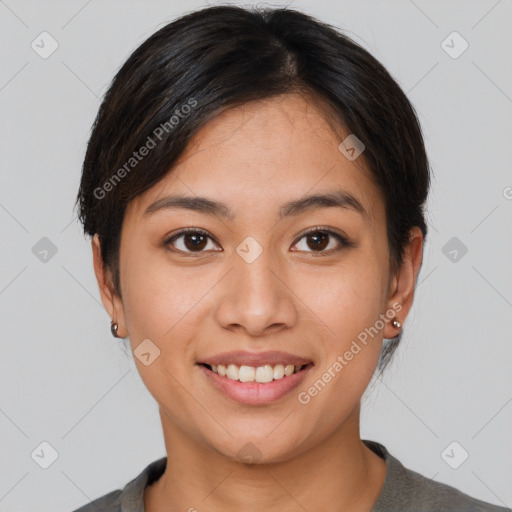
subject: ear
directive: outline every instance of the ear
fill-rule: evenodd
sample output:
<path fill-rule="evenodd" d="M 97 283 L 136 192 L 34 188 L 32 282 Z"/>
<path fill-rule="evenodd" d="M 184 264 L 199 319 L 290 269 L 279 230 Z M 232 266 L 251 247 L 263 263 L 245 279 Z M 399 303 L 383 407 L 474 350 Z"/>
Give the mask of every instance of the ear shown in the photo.
<path fill-rule="evenodd" d="M 111 319 L 119 324 L 118 331 L 118 336 L 124 338 L 128 335 L 125 326 L 124 310 L 122 300 L 116 293 L 114 288 L 113 279 L 110 271 L 105 269 L 104 263 L 102 257 L 99 237 L 95 233 L 91 241 L 93 256 L 94 269 L 100 292 L 102 302 Z"/>
<path fill-rule="evenodd" d="M 397 273 L 393 276 L 389 291 L 389 296 L 387 306 L 387 310 L 395 311 L 395 316 L 387 322 L 383 333 L 384 337 L 390 339 L 395 337 L 400 333 L 401 327 L 394 327 L 392 324 L 393 320 L 397 320 L 403 325 L 412 306 L 414 295 L 414 291 L 418 274 L 422 263 L 423 241 L 423 235 L 419 227 L 415 226 L 410 230 L 409 241 L 405 248 L 403 261 Z"/>

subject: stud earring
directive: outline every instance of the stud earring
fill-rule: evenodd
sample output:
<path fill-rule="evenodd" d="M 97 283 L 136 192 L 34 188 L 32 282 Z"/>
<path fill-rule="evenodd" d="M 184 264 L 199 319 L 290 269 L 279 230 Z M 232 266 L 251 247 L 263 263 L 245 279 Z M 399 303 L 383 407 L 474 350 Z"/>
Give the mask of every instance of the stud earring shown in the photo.
<path fill-rule="evenodd" d="M 111 332 L 113 337 L 118 338 L 119 338 L 119 336 L 117 332 L 119 326 L 117 322 L 111 321 Z"/>
<path fill-rule="evenodd" d="M 396 328 L 400 328 L 402 324 L 398 321 L 397 320 L 393 320 L 392 325 Z"/>

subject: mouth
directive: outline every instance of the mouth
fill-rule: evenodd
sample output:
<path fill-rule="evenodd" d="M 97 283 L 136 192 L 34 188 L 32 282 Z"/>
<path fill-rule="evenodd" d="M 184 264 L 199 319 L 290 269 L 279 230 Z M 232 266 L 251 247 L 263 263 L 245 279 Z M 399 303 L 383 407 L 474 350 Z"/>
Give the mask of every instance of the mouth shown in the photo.
<path fill-rule="evenodd" d="M 215 365 L 204 363 L 197 363 L 201 366 L 221 377 L 240 382 L 256 382 L 262 384 L 282 379 L 305 370 L 313 366 L 312 362 L 300 365 L 280 364 L 272 365 L 268 364 L 256 367 L 254 366 L 230 364 L 226 365 L 221 364 Z"/>
<path fill-rule="evenodd" d="M 256 367 L 251 366 L 230 364 L 225 365 L 221 364 L 196 363 L 197 367 L 214 389 L 222 395 L 241 404 L 252 405 L 267 405 L 284 399 L 302 383 L 314 366 L 312 362 L 299 365 L 286 365 L 282 364 L 270 365 L 264 365 Z"/>

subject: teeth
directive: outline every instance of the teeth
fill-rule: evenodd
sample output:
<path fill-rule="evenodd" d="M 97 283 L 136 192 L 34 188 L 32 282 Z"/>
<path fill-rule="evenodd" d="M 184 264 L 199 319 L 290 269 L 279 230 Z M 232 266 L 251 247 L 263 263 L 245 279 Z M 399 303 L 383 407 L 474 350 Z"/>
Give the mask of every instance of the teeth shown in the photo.
<path fill-rule="evenodd" d="M 255 378 L 256 382 L 263 383 L 270 382 L 273 380 L 274 376 L 274 368 L 270 365 L 266 365 L 264 366 L 258 367 L 255 372 Z"/>
<path fill-rule="evenodd" d="M 274 367 L 274 373 L 273 377 L 274 379 L 278 379 L 282 378 L 285 374 L 284 367 L 282 364 L 279 364 Z"/>
<path fill-rule="evenodd" d="M 255 369 L 254 367 L 246 366 L 242 366 L 239 368 L 238 375 L 238 380 L 241 382 L 250 382 L 255 380 Z"/>
<path fill-rule="evenodd" d="M 295 369 L 296 368 L 292 365 L 288 365 L 284 368 L 284 372 L 285 376 L 289 376 L 294 373 Z"/>
<path fill-rule="evenodd" d="M 232 380 L 237 380 L 241 382 L 252 382 L 265 383 L 280 379 L 286 376 L 289 376 L 299 370 L 300 366 L 278 364 L 274 366 L 268 365 L 261 366 L 256 368 L 254 367 L 244 365 L 240 366 L 232 364 L 226 365 L 219 364 L 211 366 L 212 371 L 219 374 L 221 376 L 226 377 Z"/>
<path fill-rule="evenodd" d="M 231 379 L 234 380 L 238 380 L 239 376 L 239 367 L 231 364 L 227 367 L 226 377 Z"/>

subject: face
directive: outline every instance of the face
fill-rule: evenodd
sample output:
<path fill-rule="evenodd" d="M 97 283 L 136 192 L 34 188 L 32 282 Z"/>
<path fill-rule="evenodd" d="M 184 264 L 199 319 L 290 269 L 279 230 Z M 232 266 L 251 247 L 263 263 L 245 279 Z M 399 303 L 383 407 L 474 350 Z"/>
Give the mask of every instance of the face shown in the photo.
<path fill-rule="evenodd" d="M 129 204 L 123 222 L 120 251 L 120 278 L 123 297 L 109 304 L 124 336 L 128 334 L 133 352 L 150 354 L 134 360 L 143 381 L 159 405 L 165 430 L 185 432 L 197 445 L 234 460 L 249 446 L 256 447 L 261 462 L 285 460 L 317 445 L 350 422 L 378 363 L 383 336 L 391 338 L 399 332 L 389 324 L 394 312 L 402 323 L 407 309 L 407 298 L 397 278 L 390 273 L 384 202 L 360 158 L 350 161 L 337 149 L 342 139 L 334 133 L 314 103 L 298 95 L 285 95 L 224 111 L 199 132 L 168 176 Z M 297 372 L 283 377 L 279 364 L 297 366 Z M 305 199 L 311 196 L 331 194 L 331 202 Z M 184 204 L 167 199 L 177 195 L 197 201 Z M 233 365 L 225 377 L 219 364 Z M 199 203 L 197 198 L 207 198 L 211 203 Z M 214 210 L 213 202 L 224 205 Z"/>

